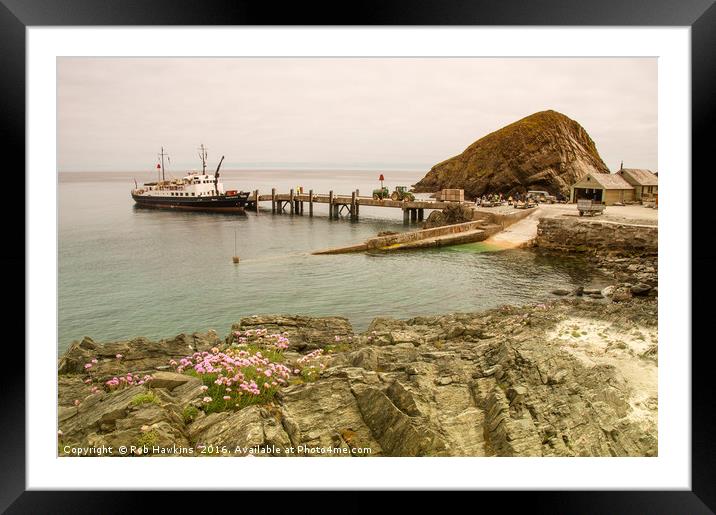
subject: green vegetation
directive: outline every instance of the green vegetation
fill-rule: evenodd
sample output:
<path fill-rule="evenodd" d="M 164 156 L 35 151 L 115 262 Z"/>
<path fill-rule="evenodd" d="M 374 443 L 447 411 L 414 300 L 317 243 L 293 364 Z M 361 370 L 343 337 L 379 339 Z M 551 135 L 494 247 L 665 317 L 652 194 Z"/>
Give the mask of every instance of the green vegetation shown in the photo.
<path fill-rule="evenodd" d="M 301 379 L 305 382 L 314 382 L 320 378 L 320 370 L 316 367 L 308 367 L 301 369 L 300 374 Z"/>
<path fill-rule="evenodd" d="M 283 363 L 285 360 L 282 350 L 274 349 L 265 345 L 258 343 L 250 343 L 240 348 L 254 355 L 258 352 L 260 352 L 262 356 L 274 363 Z"/>
<path fill-rule="evenodd" d="M 158 404 L 159 400 L 156 396 L 154 392 L 150 391 L 149 392 L 143 393 L 136 395 L 132 398 L 132 404 L 135 406 L 143 405 L 144 404 L 153 403 Z"/>
<path fill-rule="evenodd" d="M 341 343 L 325 345 L 324 349 L 326 353 L 336 353 L 347 352 L 353 349 L 353 346 L 349 343 L 343 342 Z"/>
<path fill-rule="evenodd" d="M 183 419 L 186 424 L 193 422 L 199 414 L 199 410 L 195 406 L 189 405 L 184 408 L 183 413 Z"/>
<path fill-rule="evenodd" d="M 270 403 L 274 398 L 278 387 L 262 387 L 263 384 L 270 384 L 265 375 L 257 371 L 255 366 L 248 366 L 241 369 L 244 377 L 244 384 L 252 384 L 256 387 L 248 391 L 242 390 L 240 386 L 234 386 L 234 389 L 227 392 L 225 384 L 215 384 L 220 375 L 219 373 L 205 373 L 201 374 L 192 369 L 183 373 L 200 379 L 204 387 L 204 404 L 202 408 L 206 414 L 231 410 L 239 410 L 251 405 Z"/>
<path fill-rule="evenodd" d="M 146 432 L 141 435 L 137 440 L 137 446 L 141 448 L 143 446 L 150 447 L 157 445 L 159 439 L 159 435 L 156 430 L 152 429 L 152 430 Z"/>

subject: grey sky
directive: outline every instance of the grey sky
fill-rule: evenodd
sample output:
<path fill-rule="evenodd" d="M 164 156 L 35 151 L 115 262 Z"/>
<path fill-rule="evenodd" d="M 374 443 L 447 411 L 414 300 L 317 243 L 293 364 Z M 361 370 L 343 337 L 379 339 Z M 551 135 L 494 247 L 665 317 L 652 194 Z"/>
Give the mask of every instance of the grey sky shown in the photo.
<path fill-rule="evenodd" d="M 531 113 L 554 108 L 579 122 L 589 132 L 606 164 L 614 171 L 624 159 L 625 166 L 657 170 L 657 60 L 652 58 L 518 59 L 453 58 L 387 59 L 234 58 L 230 59 L 102 58 L 58 58 L 58 165 L 60 171 L 152 170 L 161 144 L 170 153 L 174 169 L 198 168 L 196 149 L 201 142 L 208 146 L 211 167 L 223 153 L 226 168 L 251 167 L 428 169 L 434 164 L 459 153 L 477 139 Z"/>

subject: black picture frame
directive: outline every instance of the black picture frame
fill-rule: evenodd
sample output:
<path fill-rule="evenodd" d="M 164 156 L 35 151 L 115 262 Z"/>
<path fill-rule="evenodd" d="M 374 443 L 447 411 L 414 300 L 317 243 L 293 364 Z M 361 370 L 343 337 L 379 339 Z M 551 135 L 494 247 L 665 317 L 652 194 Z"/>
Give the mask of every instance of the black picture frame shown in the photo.
<path fill-rule="evenodd" d="M 4 161 L 12 160 L 15 169 L 25 169 L 25 92 L 26 26 L 198 25 L 420 25 L 687 26 L 691 28 L 692 118 L 692 169 L 707 175 L 714 164 L 708 162 L 712 145 L 708 129 L 713 120 L 716 91 L 716 7 L 713 0 L 652 0 L 647 3 L 635 0 L 535 0 L 530 2 L 475 0 L 446 1 L 432 0 L 376 0 L 349 5 L 351 9 L 341 8 L 338 2 L 294 2 L 277 9 L 273 3 L 223 0 L 195 2 L 187 0 L 0 0 L 0 127 Z M 692 209 L 692 296 L 692 491 L 592 492 L 537 492 L 508 494 L 516 501 L 529 500 L 531 512 L 572 513 L 713 513 L 716 509 L 716 446 L 714 435 L 711 361 L 707 358 L 711 340 L 706 322 L 711 314 L 707 293 L 713 291 L 716 257 L 706 244 L 697 245 L 696 234 L 709 234 L 710 207 L 692 172 L 685 170 L 683 180 L 692 180 Z M 9 513 L 112 513 L 136 508 L 137 495 L 118 492 L 50 492 L 26 491 L 25 436 L 25 367 L 16 362 L 2 373 L 3 436 L 0 440 L 2 466 L 0 493 L 0 509 Z M 4 225 L 6 250 L 1 259 L 4 270 L 25 270 L 25 226 L 12 216 Z M 24 313 L 25 285 L 23 281 L 3 315 L 15 327 Z M 13 214 L 21 210 L 22 199 L 14 199 Z M 404 507 L 424 501 L 418 494 Z M 4 344 L 18 346 L 16 337 L 6 340 Z M 181 494 L 172 492 L 175 503 Z M 691 342 L 678 342 L 686 347 Z"/>

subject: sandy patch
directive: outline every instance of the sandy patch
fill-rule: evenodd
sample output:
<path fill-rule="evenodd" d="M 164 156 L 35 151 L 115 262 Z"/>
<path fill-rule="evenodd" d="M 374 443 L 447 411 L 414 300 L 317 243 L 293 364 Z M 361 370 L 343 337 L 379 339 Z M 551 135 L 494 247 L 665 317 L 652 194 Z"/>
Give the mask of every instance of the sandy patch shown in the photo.
<path fill-rule="evenodd" d="M 485 243 L 501 249 L 516 248 L 525 245 L 534 239 L 537 234 L 537 228 L 541 212 L 538 207 L 533 213 L 519 221 L 509 226 L 486 240 Z"/>
<path fill-rule="evenodd" d="M 658 389 L 658 366 L 655 360 L 643 354 L 658 344 L 658 329 L 635 325 L 629 328 L 613 325 L 608 322 L 590 319 L 570 318 L 559 323 L 547 336 L 551 340 L 557 342 L 561 349 L 573 355 L 589 368 L 598 365 L 613 365 L 629 388 L 629 400 L 632 410 L 628 417 L 635 421 L 643 421 L 656 424 Z"/>

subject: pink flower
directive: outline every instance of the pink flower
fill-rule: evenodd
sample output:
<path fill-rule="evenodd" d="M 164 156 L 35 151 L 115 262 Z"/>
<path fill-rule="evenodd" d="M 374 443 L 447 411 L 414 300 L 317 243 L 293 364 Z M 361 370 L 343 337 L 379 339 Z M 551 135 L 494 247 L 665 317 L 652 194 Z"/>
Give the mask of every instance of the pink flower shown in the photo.
<path fill-rule="evenodd" d="M 203 384 L 200 388 L 201 391 L 206 391 L 208 390 L 208 386 L 204 385 Z"/>
<path fill-rule="evenodd" d="M 207 396 L 202 399 L 204 403 L 208 403 L 212 401 L 212 398 Z"/>
<path fill-rule="evenodd" d="M 95 364 L 98 363 L 98 360 L 95 358 L 91 360 L 91 363 Z"/>
<path fill-rule="evenodd" d="M 116 358 L 119 359 L 120 359 L 124 356 L 123 355 L 118 353 L 117 355 L 116 353 Z"/>
<path fill-rule="evenodd" d="M 294 369 L 294 374 L 299 374 L 300 372 L 300 370 L 298 369 Z"/>
<path fill-rule="evenodd" d="M 87 370 L 91 368 L 92 368 L 92 363 L 86 363 L 84 366 L 85 369 Z"/>
<path fill-rule="evenodd" d="M 80 404 L 80 403 L 79 399 L 75 399 L 74 401 L 74 405 L 77 406 L 81 405 Z"/>
<path fill-rule="evenodd" d="M 231 397 L 228 395 L 226 395 L 222 397 L 224 398 L 222 399 L 226 400 L 230 400 Z"/>
<path fill-rule="evenodd" d="M 266 377 L 271 377 L 272 373 L 273 372 L 269 369 L 267 369 L 266 371 L 265 369 L 264 375 L 266 375 Z"/>

